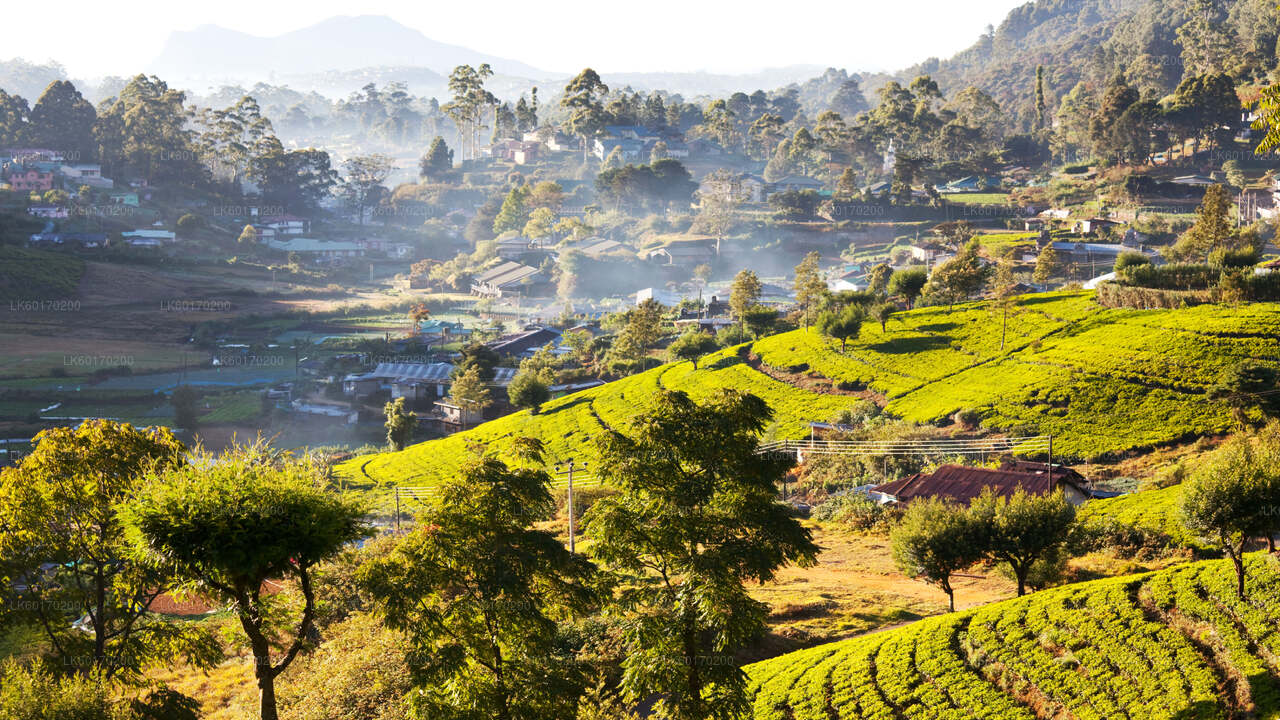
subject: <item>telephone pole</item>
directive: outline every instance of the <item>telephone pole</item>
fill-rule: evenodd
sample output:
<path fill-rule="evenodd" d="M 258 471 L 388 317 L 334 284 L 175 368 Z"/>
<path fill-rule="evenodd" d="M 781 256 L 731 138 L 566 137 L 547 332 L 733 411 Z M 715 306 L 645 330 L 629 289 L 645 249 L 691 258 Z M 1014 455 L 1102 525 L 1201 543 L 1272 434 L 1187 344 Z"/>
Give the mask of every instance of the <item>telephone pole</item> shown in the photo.
<path fill-rule="evenodd" d="M 576 533 L 575 516 L 573 498 L 573 486 L 575 469 L 580 469 L 584 470 L 588 467 L 585 461 L 580 464 L 575 463 L 574 459 L 568 458 L 563 466 L 567 471 L 567 496 L 566 505 L 568 514 L 569 530 L 569 549 L 571 553 L 575 552 L 575 537 Z M 561 470 L 562 465 L 556 465 L 555 469 L 558 474 Z"/>

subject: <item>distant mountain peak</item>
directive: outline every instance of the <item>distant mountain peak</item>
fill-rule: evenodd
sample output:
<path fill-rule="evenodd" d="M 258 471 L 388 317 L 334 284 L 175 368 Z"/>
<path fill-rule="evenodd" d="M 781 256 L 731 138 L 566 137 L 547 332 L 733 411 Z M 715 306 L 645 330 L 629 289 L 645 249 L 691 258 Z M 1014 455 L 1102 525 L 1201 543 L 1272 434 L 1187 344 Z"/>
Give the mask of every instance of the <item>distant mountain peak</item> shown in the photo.
<path fill-rule="evenodd" d="M 438 41 L 385 15 L 366 14 L 334 16 L 300 29 L 273 36 L 258 36 L 214 25 L 203 25 L 189 31 L 173 31 L 148 70 L 167 78 L 189 79 L 218 78 L 260 78 L 266 75 L 292 75 L 354 70 L 374 66 L 424 67 L 445 76 L 458 64 L 489 63 L 497 73 L 522 77 L 541 78 L 550 74 L 521 62 Z"/>

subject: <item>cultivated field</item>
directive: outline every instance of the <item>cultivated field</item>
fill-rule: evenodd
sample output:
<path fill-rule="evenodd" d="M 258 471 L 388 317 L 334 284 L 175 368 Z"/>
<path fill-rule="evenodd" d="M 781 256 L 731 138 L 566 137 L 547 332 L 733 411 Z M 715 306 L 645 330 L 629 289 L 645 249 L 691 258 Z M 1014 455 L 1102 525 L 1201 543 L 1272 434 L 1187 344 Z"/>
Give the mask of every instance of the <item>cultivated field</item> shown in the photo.
<path fill-rule="evenodd" d="M 1280 305 L 1260 304 L 1146 311 L 1102 309 L 1087 292 L 1028 295 L 1009 317 L 1004 349 L 1000 349 L 1002 319 L 985 303 L 929 308 L 897 314 L 883 331 L 875 323 L 865 323 L 860 337 L 841 352 L 838 343 L 804 328 L 704 357 L 696 371 L 689 363 L 674 363 L 546 404 L 539 415 L 520 412 L 453 436 L 415 445 L 401 452 L 357 458 L 338 467 L 339 476 L 362 483 L 431 484 L 452 470 L 469 447 L 484 445 L 501 454 L 514 436 L 527 435 L 544 440 L 552 458 L 590 458 L 595 438 L 609 426 L 622 431 L 657 388 L 684 390 L 697 397 L 728 386 L 757 393 L 775 410 L 775 422 L 766 435 L 776 439 L 805 437 L 810 421 L 828 421 L 859 400 L 848 392 L 860 390 L 884 403 L 888 412 L 920 423 L 946 423 L 958 410 L 974 410 L 992 430 L 1014 434 L 1052 434 L 1056 456 L 1072 460 L 1106 457 L 1230 430 L 1234 424 L 1226 403 L 1208 399 L 1207 391 L 1231 365 L 1246 358 L 1275 363 L 1280 354 Z M 749 360 L 756 356 L 768 367 L 757 367 Z"/>

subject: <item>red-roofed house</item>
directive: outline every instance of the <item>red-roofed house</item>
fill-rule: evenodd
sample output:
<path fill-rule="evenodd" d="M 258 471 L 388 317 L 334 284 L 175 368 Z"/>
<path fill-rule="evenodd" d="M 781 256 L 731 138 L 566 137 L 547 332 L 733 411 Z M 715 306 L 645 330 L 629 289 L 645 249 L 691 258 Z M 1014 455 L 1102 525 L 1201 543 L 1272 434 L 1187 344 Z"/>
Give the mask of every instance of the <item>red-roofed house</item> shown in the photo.
<path fill-rule="evenodd" d="M 920 497 L 938 497 L 966 505 L 989 487 L 1001 496 L 1013 496 L 1019 489 L 1038 496 L 1061 490 L 1072 505 L 1078 505 L 1090 498 L 1090 487 L 1088 481 L 1076 471 L 1058 465 L 1051 468 L 1047 464 L 1022 461 L 1006 461 L 1001 470 L 948 464 L 940 467 L 932 473 L 920 473 L 874 487 L 872 491 L 883 501 L 905 503 Z"/>

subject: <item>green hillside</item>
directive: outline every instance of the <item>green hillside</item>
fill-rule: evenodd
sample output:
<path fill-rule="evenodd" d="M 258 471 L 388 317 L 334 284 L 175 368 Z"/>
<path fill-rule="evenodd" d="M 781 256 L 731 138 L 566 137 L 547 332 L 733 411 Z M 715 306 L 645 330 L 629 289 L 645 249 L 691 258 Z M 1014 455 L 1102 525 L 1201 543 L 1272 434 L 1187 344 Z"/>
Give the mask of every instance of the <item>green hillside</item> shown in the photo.
<path fill-rule="evenodd" d="M 1280 718 L 1280 571 L 1274 558 L 1250 556 L 1248 600 L 1236 599 L 1233 572 L 1228 561 L 1208 561 L 1150 574 L 1072 585 L 955 614 L 925 620 L 900 628 L 796 652 L 746 667 L 753 689 L 756 720 L 833 720 L 914 718 L 997 719 L 1074 718 L 1078 720 L 1257 718 Z"/>
<path fill-rule="evenodd" d="M 836 343 L 809 329 L 783 333 L 706 358 L 695 371 L 689 363 L 670 364 L 547 404 L 539 416 L 521 412 L 444 439 L 414 445 L 401 452 L 357 458 L 338 467 L 339 476 L 358 482 L 429 483 L 452 471 L 470 443 L 492 443 L 499 452 L 511 438 L 524 434 L 544 439 L 553 458 L 590 456 L 593 439 L 606 427 L 623 428 L 657 388 L 685 390 L 696 396 L 729 386 L 751 391 L 767 400 L 777 415 L 773 438 L 804 437 L 809 421 L 827 421 L 856 402 L 855 396 L 805 389 L 765 373 L 768 368 L 805 380 L 808 387 L 837 385 L 847 388 L 869 388 L 884 396 L 888 412 L 917 422 L 944 422 L 959 409 L 977 410 L 987 426 L 1014 434 L 1053 434 L 1056 454 L 1070 458 L 1094 457 L 1229 430 L 1232 424 L 1227 407 L 1206 397 L 1205 392 L 1231 364 L 1249 358 L 1274 362 L 1280 355 L 1280 305 L 1264 304 L 1142 311 L 1100 308 L 1088 292 L 1027 295 L 1009 321 L 1005 348 L 1001 351 L 1001 323 L 985 303 L 919 309 L 896 316 L 885 331 L 871 322 L 843 354 Z M 755 353 L 767 367 L 758 369 L 743 356 Z"/>
<path fill-rule="evenodd" d="M 1205 545 L 1183 524 L 1180 513 L 1182 485 L 1175 485 L 1167 488 L 1133 493 L 1113 498 L 1091 501 L 1080 508 L 1080 519 L 1086 523 L 1105 526 L 1110 525 L 1132 527 L 1168 541 L 1172 545 L 1191 548 L 1200 548 Z"/>
<path fill-rule="evenodd" d="M 0 245 L 0 300 L 21 308 L 20 303 L 46 303 L 72 300 L 77 296 L 79 284 L 84 271 L 84 261 L 70 254 L 50 252 Z"/>

